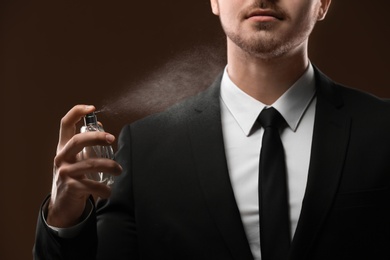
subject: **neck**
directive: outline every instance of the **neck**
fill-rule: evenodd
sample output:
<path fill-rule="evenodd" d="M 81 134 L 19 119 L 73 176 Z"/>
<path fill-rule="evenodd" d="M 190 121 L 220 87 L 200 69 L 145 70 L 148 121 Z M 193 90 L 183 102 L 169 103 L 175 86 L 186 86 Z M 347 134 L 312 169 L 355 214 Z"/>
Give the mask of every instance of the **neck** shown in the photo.
<path fill-rule="evenodd" d="M 249 54 L 236 46 L 228 43 L 228 73 L 230 78 L 237 86 L 249 95 L 267 105 L 271 105 L 302 76 L 305 70 L 307 69 L 309 62 L 307 54 L 307 43 L 305 43 L 289 53 L 286 53 L 277 57 L 270 58 L 256 57 L 253 55 Z"/>

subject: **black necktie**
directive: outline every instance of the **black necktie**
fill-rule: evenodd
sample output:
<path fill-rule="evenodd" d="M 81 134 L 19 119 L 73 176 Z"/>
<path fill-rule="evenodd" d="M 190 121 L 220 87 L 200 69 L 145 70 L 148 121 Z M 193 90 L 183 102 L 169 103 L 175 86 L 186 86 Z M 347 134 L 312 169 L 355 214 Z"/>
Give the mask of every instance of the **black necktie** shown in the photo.
<path fill-rule="evenodd" d="M 260 154 L 259 177 L 259 200 L 260 222 L 260 240 L 262 260 L 282 260 L 287 259 L 290 245 L 290 224 L 287 183 L 284 154 L 284 149 L 279 134 L 279 129 L 281 125 L 285 123 L 284 119 L 277 110 L 271 107 L 262 111 L 258 117 L 258 121 L 264 129 L 264 133 L 262 141 L 262 146 Z"/>

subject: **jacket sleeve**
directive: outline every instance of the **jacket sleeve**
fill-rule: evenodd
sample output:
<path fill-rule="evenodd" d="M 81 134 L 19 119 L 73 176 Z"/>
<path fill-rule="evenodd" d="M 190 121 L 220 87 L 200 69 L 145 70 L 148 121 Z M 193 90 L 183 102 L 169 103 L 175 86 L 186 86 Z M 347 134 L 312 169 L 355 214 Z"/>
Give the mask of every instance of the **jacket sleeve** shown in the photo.
<path fill-rule="evenodd" d="M 33 249 L 33 260 L 50 260 L 54 259 L 61 260 L 78 260 L 80 259 L 91 260 L 96 258 L 97 237 L 96 226 L 96 221 L 95 208 L 93 211 L 76 237 L 70 238 L 62 238 L 44 222 L 43 207 L 49 197 L 42 203 L 39 213 L 37 224 L 35 242 Z"/>

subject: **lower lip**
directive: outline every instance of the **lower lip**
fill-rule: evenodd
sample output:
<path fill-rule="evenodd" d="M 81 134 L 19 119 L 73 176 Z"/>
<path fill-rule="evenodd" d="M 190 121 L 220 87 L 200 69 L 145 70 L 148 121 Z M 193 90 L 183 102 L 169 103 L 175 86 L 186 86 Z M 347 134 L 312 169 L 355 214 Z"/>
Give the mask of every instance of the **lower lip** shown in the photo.
<path fill-rule="evenodd" d="M 249 20 L 257 22 L 270 22 L 277 21 L 278 19 L 272 16 L 253 16 L 249 17 Z"/>

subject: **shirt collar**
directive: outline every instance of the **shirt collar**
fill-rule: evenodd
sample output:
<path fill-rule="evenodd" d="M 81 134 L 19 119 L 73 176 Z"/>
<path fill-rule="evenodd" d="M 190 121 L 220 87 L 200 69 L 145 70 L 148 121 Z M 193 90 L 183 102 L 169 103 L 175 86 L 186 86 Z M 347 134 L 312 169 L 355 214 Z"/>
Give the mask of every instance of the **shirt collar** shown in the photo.
<path fill-rule="evenodd" d="M 277 100 L 270 106 L 274 107 L 282 115 L 291 129 L 295 132 L 304 113 L 309 105 L 315 94 L 315 85 L 314 70 L 311 64 L 310 64 L 302 76 Z M 233 83 L 229 77 L 226 65 L 221 83 L 221 99 L 246 135 L 249 136 L 252 128 L 260 112 L 267 106 L 261 102 L 248 95 Z"/>

